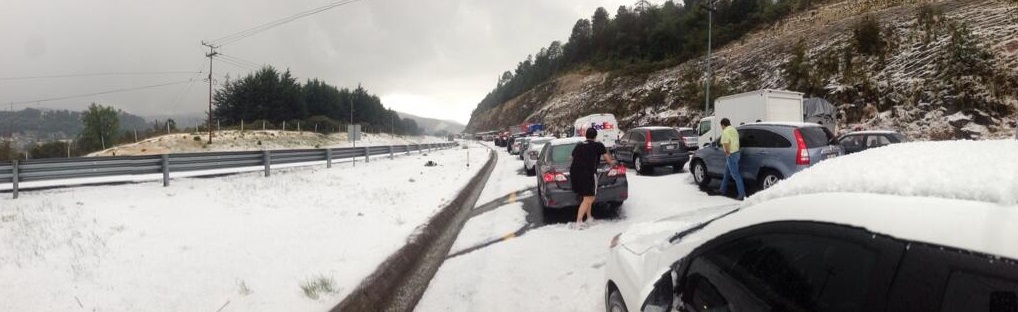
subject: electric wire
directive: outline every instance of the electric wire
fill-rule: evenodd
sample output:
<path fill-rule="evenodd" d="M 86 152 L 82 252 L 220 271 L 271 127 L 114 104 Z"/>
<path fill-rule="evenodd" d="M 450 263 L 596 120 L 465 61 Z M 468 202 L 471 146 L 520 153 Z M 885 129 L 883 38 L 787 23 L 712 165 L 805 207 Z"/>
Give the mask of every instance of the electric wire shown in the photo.
<path fill-rule="evenodd" d="M 10 102 L 9 105 L 22 105 L 26 104 L 47 102 L 61 100 L 92 96 L 133 91 L 139 90 L 157 88 L 187 83 L 191 80 L 185 80 L 179 81 L 158 84 L 127 88 L 117 89 L 99 92 L 66 96 L 25 101 Z"/>
<path fill-rule="evenodd" d="M 170 75 L 193 74 L 196 72 L 192 71 L 152 71 L 150 72 L 114 72 L 92 73 L 66 74 L 31 76 L 9 77 L 0 77 L 0 81 L 32 80 L 35 79 L 64 78 L 94 77 L 107 76 L 129 76 L 152 75 Z"/>
<path fill-rule="evenodd" d="M 278 26 L 283 25 L 298 19 L 319 13 L 341 6 L 360 1 L 361 0 L 342 0 L 309 10 L 301 12 L 273 21 L 251 28 L 229 35 L 209 41 L 208 43 L 216 47 L 220 47 L 240 40 Z"/>

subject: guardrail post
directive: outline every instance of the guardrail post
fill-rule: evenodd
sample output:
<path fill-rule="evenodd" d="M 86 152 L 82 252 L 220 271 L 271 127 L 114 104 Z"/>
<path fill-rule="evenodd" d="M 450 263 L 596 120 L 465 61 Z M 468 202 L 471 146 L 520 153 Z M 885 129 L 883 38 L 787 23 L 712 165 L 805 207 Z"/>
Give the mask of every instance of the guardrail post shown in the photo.
<path fill-rule="evenodd" d="M 264 150 L 263 153 L 264 174 L 265 178 L 270 176 L 270 151 L 268 150 Z"/>
<path fill-rule="evenodd" d="M 406 146 L 405 144 L 406 150 L 406 155 L 410 156 L 408 155 L 412 154 L 409 152 L 411 151 L 410 146 L 408 143 Z"/>
<path fill-rule="evenodd" d="M 169 185 L 169 154 L 163 154 L 162 157 L 162 165 L 163 181 L 164 187 L 168 187 Z"/>
<path fill-rule="evenodd" d="M 365 155 L 365 161 L 366 163 L 370 162 L 370 147 L 364 147 Z"/>
<path fill-rule="evenodd" d="M 16 159 L 12 161 L 12 183 L 13 199 L 17 199 L 19 195 L 19 160 Z"/>
<path fill-rule="evenodd" d="M 330 148 L 326 148 L 326 154 L 327 168 L 331 168 L 332 166 L 332 153 Z"/>
<path fill-rule="evenodd" d="M 390 159 L 394 159 L 394 146 L 390 145 L 389 148 Z"/>

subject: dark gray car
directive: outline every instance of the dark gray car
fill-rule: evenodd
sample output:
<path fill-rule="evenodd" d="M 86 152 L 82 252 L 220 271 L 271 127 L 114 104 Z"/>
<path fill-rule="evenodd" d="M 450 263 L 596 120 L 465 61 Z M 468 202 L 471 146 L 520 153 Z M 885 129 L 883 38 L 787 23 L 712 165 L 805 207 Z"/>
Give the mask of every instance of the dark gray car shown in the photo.
<path fill-rule="evenodd" d="M 568 207 L 578 206 L 580 202 L 577 194 L 573 192 L 569 175 L 570 159 L 572 151 L 584 138 L 575 137 L 556 139 L 552 140 L 545 145 L 540 154 L 536 166 L 539 201 L 544 209 L 557 209 Z M 608 203 L 613 210 L 617 209 L 628 197 L 628 182 L 626 176 L 626 168 L 622 165 L 613 167 L 602 161 L 598 171 L 598 185 L 596 190 L 595 203 Z"/>
<path fill-rule="evenodd" d="M 826 128 L 818 124 L 804 123 L 778 123 L 756 123 L 740 126 L 736 128 L 739 133 L 741 157 L 740 170 L 743 178 L 747 183 L 755 182 L 760 189 L 766 189 L 795 173 L 826 159 L 836 157 L 843 154 L 842 148 L 834 143 L 834 135 Z M 693 155 L 690 167 L 696 183 L 703 187 L 707 186 L 711 178 L 722 178 L 725 166 L 725 154 L 717 140 L 700 149 Z"/>
<path fill-rule="evenodd" d="M 879 147 L 891 144 L 901 143 L 906 141 L 905 135 L 892 131 L 858 131 L 842 135 L 837 140 L 838 144 L 843 148 L 845 154 L 849 154 L 862 151 L 867 149 Z"/>
<path fill-rule="evenodd" d="M 675 172 L 679 172 L 689 159 L 690 153 L 686 140 L 677 129 L 670 127 L 640 127 L 628 130 L 616 144 L 614 151 L 616 157 L 619 161 L 632 164 L 639 174 L 645 174 L 652 171 L 653 167 L 666 166 L 672 166 Z"/>

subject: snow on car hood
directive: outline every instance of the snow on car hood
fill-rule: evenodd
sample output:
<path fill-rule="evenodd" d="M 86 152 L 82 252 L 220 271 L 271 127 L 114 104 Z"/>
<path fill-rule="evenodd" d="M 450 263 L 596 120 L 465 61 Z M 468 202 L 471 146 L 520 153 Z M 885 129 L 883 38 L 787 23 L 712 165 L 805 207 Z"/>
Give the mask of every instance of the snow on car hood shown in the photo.
<path fill-rule="evenodd" d="M 677 215 L 651 222 L 638 223 L 631 226 L 619 236 L 619 243 L 625 248 L 634 254 L 641 255 L 651 249 L 652 247 L 668 243 L 669 238 L 678 233 L 688 230 L 711 220 L 719 216 L 729 212 L 737 208 L 737 204 L 728 205 L 704 208 L 691 212 Z"/>
<path fill-rule="evenodd" d="M 957 199 L 994 203 L 1007 206 L 1018 204 L 1018 161 L 1014 160 L 1018 152 L 1018 140 L 988 140 L 976 141 L 909 142 L 889 145 L 823 161 L 802 171 L 770 188 L 753 195 L 744 202 L 746 207 L 773 199 L 798 195 L 836 192 L 882 194 L 903 196 Z"/>

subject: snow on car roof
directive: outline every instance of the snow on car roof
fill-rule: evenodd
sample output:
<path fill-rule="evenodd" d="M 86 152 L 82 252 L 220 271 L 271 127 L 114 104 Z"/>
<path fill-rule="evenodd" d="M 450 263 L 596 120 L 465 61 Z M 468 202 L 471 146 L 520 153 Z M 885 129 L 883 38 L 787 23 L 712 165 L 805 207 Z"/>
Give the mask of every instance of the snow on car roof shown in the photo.
<path fill-rule="evenodd" d="M 893 134 L 898 132 L 891 130 L 865 130 L 863 131 L 855 131 L 848 133 L 844 134 L 846 135 L 865 134 Z"/>
<path fill-rule="evenodd" d="M 1018 141 L 1009 140 L 914 142 L 889 145 L 876 149 L 823 161 L 802 171 L 770 188 L 747 199 L 743 205 L 748 206 L 776 198 L 805 194 L 837 192 L 883 194 L 913 197 L 928 197 L 979 201 L 1007 205 L 1018 205 L 1018 161 L 1014 160 L 1018 152 Z"/>
<path fill-rule="evenodd" d="M 701 237 L 713 237 L 738 228 L 779 221 L 805 221 L 831 223 L 864 228 L 868 231 L 889 236 L 903 240 L 920 242 L 979 252 L 1018 260 L 1018 244 L 1013 244 L 1012 237 L 1018 237 L 1018 227 L 1012 226 L 1018 223 L 1018 206 L 1012 205 L 1008 206 L 978 201 L 924 197 L 913 197 L 878 194 L 832 193 L 809 194 L 772 199 L 741 210 L 729 216 L 718 220 L 705 228 Z"/>
<path fill-rule="evenodd" d="M 798 127 L 821 126 L 820 124 L 803 122 L 754 122 L 752 123 L 747 123 L 744 125 L 774 125 L 783 126 Z"/>
<path fill-rule="evenodd" d="M 560 138 L 549 141 L 547 144 L 555 145 L 559 145 L 572 143 L 576 143 L 581 142 L 586 140 L 586 138 L 584 137 L 570 137 L 566 138 Z"/>
<path fill-rule="evenodd" d="M 641 127 L 633 128 L 636 129 L 657 130 L 666 130 L 664 129 L 671 130 L 677 130 L 677 129 L 673 127 L 659 126 L 645 126 Z"/>

